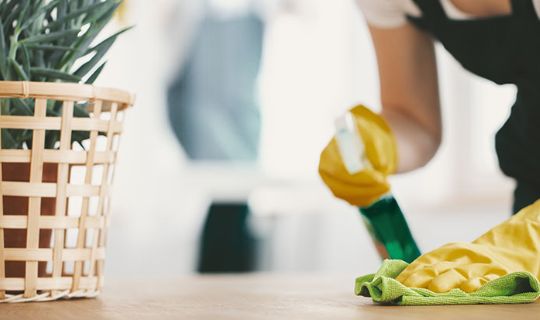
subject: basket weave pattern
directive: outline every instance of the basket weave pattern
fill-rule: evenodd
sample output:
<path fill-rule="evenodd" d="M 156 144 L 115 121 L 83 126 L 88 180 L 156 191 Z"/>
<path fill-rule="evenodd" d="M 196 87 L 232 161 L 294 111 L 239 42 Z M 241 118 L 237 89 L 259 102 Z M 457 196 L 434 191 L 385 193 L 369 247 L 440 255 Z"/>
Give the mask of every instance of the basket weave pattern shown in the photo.
<path fill-rule="evenodd" d="M 25 149 L 0 149 L 0 302 L 43 301 L 74 297 L 95 297 L 103 286 L 103 269 L 105 256 L 106 230 L 109 223 L 110 191 L 117 154 L 118 140 L 122 130 L 123 111 L 133 103 L 133 97 L 124 91 L 73 84 L 22 82 L 0 82 L 0 99 L 24 98 L 34 100 L 34 116 L 0 115 L 0 129 L 32 130 L 32 144 Z M 3 168 L 10 165 L 29 166 L 29 181 L 6 181 L 7 174 L 2 175 Z M 6 205 L 6 197 L 19 197 L 27 202 L 27 212 L 10 213 Z M 27 234 L 22 246 L 13 247 L 5 246 L 9 242 L 5 235 L 14 231 Z M 45 137 L 49 129 L 60 133 L 60 139 L 54 149 L 45 149 Z M 61 115 L 56 117 L 46 116 L 47 101 L 61 101 L 62 106 Z M 90 118 L 74 118 L 74 103 L 87 103 Z M 73 131 L 87 131 L 90 138 L 84 142 L 84 149 L 72 141 Z M 56 182 L 44 182 L 44 168 L 55 166 Z M 7 263 L 20 263 L 22 276 L 9 276 Z M 52 212 L 44 216 L 44 199 L 54 199 Z M 43 234 L 48 233 L 47 246 L 43 246 Z"/>

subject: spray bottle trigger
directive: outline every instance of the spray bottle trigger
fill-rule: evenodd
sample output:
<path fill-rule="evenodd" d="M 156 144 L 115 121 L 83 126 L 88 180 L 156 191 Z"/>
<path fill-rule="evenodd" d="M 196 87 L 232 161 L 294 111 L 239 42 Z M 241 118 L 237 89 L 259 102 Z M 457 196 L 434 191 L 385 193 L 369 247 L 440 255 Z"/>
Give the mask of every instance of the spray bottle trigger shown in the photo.
<path fill-rule="evenodd" d="M 365 155 L 365 147 L 356 127 L 353 116 L 349 111 L 348 113 L 336 119 L 335 123 L 336 133 L 336 139 L 340 155 L 345 166 L 349 174 L 353 175 L 361 171 L 366 168 L 371 166 Z"/>

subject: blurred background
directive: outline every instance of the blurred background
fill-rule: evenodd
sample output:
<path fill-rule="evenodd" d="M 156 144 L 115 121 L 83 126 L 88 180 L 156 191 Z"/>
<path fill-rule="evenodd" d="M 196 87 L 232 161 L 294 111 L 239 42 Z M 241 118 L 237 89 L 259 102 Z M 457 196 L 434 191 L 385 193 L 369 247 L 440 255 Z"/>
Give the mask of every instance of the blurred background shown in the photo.
<path fill-rule="evenodd" d="M 363 103 L 376 110 L 380 107 L 375 58 L 364 19 L 352 0 L 335 1 L 317 0 L 127 0 L 121 18 L 109 27 L 111 33 L 122 24 L 135 24 L 136 28 L 121 37 L 111 51 L 108 66 L 96 84 L 131 90 L 137 94 L 137 103 L 127 116 L 116 175 L 112 208 L 113 218 L 108 243 L 107 274 L 118 277 L 175 275 L 204 271 L 220 271 L 220 264 L 231 271 L 312 272 L 363 274 L 373 272 L 380 263 L 356 209 L 332 197 L 317 176 L 319 152 L 332 136 L 334 118 L 357 103 Z M 423 252 L 452 241 L 469 241 L 510 215 L 512 182 L 503 177 L 498 168 L 494 148 L 494 134 L 506 118 L 514 95 L 514 87 L 498 87 L 467 73 L 438 46 L 437 50 L 445 130 L 444 143 L 434 160 L 420 171 L 392 178 L 394 193 L 408 218 L 412 230 Z"/>

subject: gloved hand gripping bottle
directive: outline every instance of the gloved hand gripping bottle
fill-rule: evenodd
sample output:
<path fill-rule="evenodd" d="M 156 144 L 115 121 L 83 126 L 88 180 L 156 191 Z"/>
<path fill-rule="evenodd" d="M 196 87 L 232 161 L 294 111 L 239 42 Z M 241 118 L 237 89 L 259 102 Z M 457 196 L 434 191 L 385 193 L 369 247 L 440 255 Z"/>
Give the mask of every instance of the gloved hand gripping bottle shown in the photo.
<path fill-rule="evenodd" d="M 415 260 L 421 254 L 415 241 L 413 238 L 404 216 L 397 202 L 391 193 L 389 192 L 368 206 L 359 208 L 361 215 L 379 254 L 382 259 L 400 259 L 409 263 Z M 336 140 L 341 158 L 349 174 L 353 175 L 361 171 L 365 168 L 370 168 L 371 164 L 365 155 L 365 149 L 364 144 L 359 134 L 352 114 L 349 112 L 335 121 L 336 128 Z"/>

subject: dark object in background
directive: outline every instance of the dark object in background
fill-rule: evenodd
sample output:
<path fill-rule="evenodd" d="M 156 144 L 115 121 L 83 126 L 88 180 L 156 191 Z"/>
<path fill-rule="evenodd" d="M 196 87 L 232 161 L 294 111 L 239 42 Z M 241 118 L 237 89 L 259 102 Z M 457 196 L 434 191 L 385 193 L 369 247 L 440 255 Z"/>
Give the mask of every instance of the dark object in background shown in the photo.
<path fill-rule="evenodd" d="M 253 13 L 231 18 L 220 18 L 209 15 L 202 21 L 195 36 L 186 64 L 168 91 L 168 105 L 169 117 L 173 130 L 189 158 L 195 161 L 221 161 L 225 163 L 241 162 L 249 164 L 257 161 L 260 132 L 260 115 L 256 95 L 256 84 L 262 52 L 264 26 L 261 20 Z M 249 210 L 246 203 L 234 204 L 212 204 L 207 216 L 201 240 L 199 272 L 245 272 L 254 270 L 254 240 L 249 231 L 247 224 Z"/>
<path fill-rule="evenodd" d="M 245 204 L 213 204 L 210 208 L 204 225 L 201 240 L 200 254 L 197 271 L 203 273 L 249 272 L 255 270 L 255 240 L 249 230 L 247 222 L 249 215 L 249 207 Z"/>

